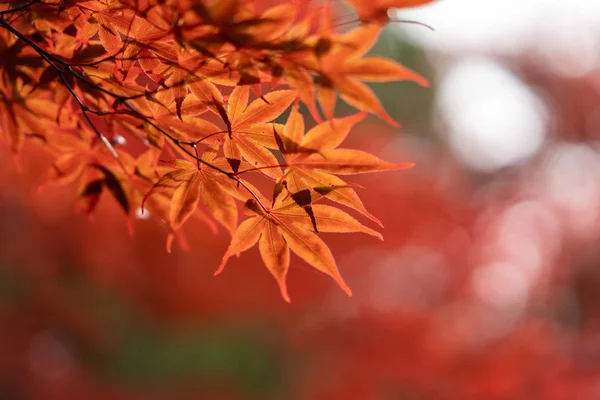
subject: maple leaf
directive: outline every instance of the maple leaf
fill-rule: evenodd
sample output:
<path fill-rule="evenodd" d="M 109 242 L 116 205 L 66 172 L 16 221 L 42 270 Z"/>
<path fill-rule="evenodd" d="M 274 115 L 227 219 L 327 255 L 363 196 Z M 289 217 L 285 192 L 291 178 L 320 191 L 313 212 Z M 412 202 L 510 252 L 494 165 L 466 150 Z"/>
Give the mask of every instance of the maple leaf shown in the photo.
<path fill-rule="evenodd" d="M 222 172 L 229 170 L 229 163 L 223 158 L 215 158 L 216 151 L 215 147 L 209 147 L 201 157 L 202 163 L 194 164 L 185 160 L 173 160 L 165 162 L 176 169 L 163 174 L 159 179 L 145 195 L 141 205 L 143 211 L 146 201 L 155 194 L 166 192 L 171 195 L 168 220 L 167 221 L 172 233 L 180 228 L 183 223 L 196 211 L 200 198 L 213 217 L 233 235 L 237 227 L 237 208 L 234 198 L 245 200 L 250 196 L 239 188 L 236 182 Z M 255 193 L 259 193 L 250 183 L 244 183 L 244 188 L 249 188 Z"/>
<path fill-rule="evenodd" d="M 315 120 L 320 121 L 320 116 L 314 103 L 318 101 L 327 119 L 333 118 L 337 94 L 347 103 L 359 109 L 376 114 L 395 127 L 399 125 L 386 112 L 373 92 L 364 82 L 382 82 L 402 80 L 410 80 L 427 87 L 430 83 L 419 74 L 389 59 L 377 56 L 365 57 L 365 53 L 371 48 L 377 39 L 382 28 L 381 24 L 372 22 L 363 24 L 344 34 L 335 34 L 331 23 L 329 2 L 319 14 L 311 12 L 296 26 L 284 35 L 274 46 L 284 50 L 284 56 L 279 57 L 273 54 L 263 55 L 265 61 L 262 70 L 271 69 L 270 80 L 277 82 L 283 77 L 293 89 L 297 91 L 300 99 L 306 104 Z M 316 23 L 318 27 L 315 33 L 311 33 L 311 26 Z"/>
<path fill-rule="evenodd" d="M 25 134 L 37 133 L 46 130 L 51 130 L 57 128 L 56 120 L 58 115 L 58 107 L 55 103 L 46 99 L 43 92 L 31 92 L 31 88 L 24 85 L 20 79 L 14 84 L 9 93 L 0 84 L 0 129 L 8 138 L 13 153 L 17 154 L 24 144 Z"/>
<path fill-rule="evenodd" d="M 200 59 L 198 55 L 183 49 L 178 49 L 176 62 L 153 68 L 153 73 L 148 75 L 152 78 L 152 74 L 157 74 L 162 77 L 165 74 L 170 74 L 164 83 L 173 97 L 176 105 L 176 113 L 180 120 L 183 120 L 181 107 L 188 94 L 188 90 L 191 90 L 194 96 L 199 96 L 197 101 L 198 105 L 206 108 L 211 107 L 216 110 L 214 102 L 223 99 L 218 89 L 204 77 L 198 75 L 197 70 L 202 69 L 193 66 L 200 64 Z"/>
<path fill-rule="evenodd" d="M 251 199 L 246 202 L 246 207 L 257 215 L 242 222 L 238 227 L 215 275 L 221 274 L 229 258 L 259 244 L 259 251 L 263 261 L 268 269 L 275 278 L 280 288 L 281 294 L 285 301 L 290 302 L 290 298 L 287 291 L 286 278 L 290 263 L 290 250 L 316 269 L 332 277 L 347 294 L 351 296 L 351 290 L 344 282 L 339 272 L 333 256 L 330 250 L 323 240 L 315 233 L 310 230 L 313 226 L 311 219 L 293 203 L 280 203 L 270 209 L 264 205 L 260 206 L 255 200 Z M 333 207 L 321 205 L 314 205 L 313 210 L 315 219 L 320 232 L 362 232 L 381 238 L 380 234 L 364 226 L 344 212 Z"/>
<path fill-rule="evenodd" d="M 117 30 L 114 26 L 114 16 L 123 9 L 123 5 L 119 1 L 113 0 L 103 0 L 101 1 L 88 1 L 78 2 L 77 5 L 85 14 L 87 19 L 79 32 L 79 38 L 74 47 L 76 47 L 87 42 L 97 34 L 102 44 L 108 53 L 113 54 L 117 53 L 122 47 L 122 40 Z"/>
<path fill-rule="evenodd" d="M 198 99 L 194 93 L 188 94 L 180 109 L 182 119 L 178 118 L 173 92 L 167 90 L 158 92 L 154 95 L 137 98 L 129 102 L 131 109 L 124 108 L 123 112 L 110 118 L 111 123 L 122 128 L 128 133 L 144 141 L 151 149 L 154 155 L 154 167 L 163 149 L 173 148 L 184 157 L 190 155 L 177 146 L 164 140 L 168 137 L 180 143 L 184 142 L 189 143 L 208 137 L 221 130 L 216 125 L 198 116 L 208 110 L 202 101 Z"/>
<path fill-rule="evenodd" d="M 286 169 L 279 182 L 284 182 L 288 191 L 294 193 L 313 188 L 331 200 L 356 210 L 381 226 L 381 222 L 377 218 L 367 211 L 359 197 L 351 186 L 334 174 L 343 175 L 409 168 L 413 163 L 406 163 L 396 164 L 383 161 L 375 156 L 359 150 L 343 149 L 337 148 L 349 134 L 352 127 L 365 117 L 365 113 L 360 113 L 347 117 L 324 122 L 304 133 L 304 121 L 296 106 L 294 107 L 284 128 L 280 133 L 275 128 L 273 132 L 277 139 L 279 149 L 285 158 Z M 274 193 L 274 199 L 278 197 L 281 191 Z"/>
<path fill-rule="evenodd" d="M 275 139 L 271 132 L 272 128 L 267 122 L 271 121 L 280 115 L 295 99 L 295 92 L 291 90 L 283 90 L 273 91 L 260 98 L 248 104 L 249 94 L 250 89 L 246 86 L 237 86 L 230 95 L 227 104 L 227 109 L 220 107 L 218 111 L 226 126 L 226 131 L 222 131 L 224 137 L 223 146 L 224 154 L 234 168 L 234 172 L 237 172 L 242 157 L 251 165 L 258 166 L 278 164 L 277 159 L 267 148 L 276 148 Z M 265 175 L 274 179 L 281 177 L 281 168 L 268 168 L 260 171 Z"/>
<path fill-rule="evenodd" d="M 393 126 L 400 126 L 387 113 L 376 96 L 369 87 L 361 82 L 383 82 L 405 80 L 411 80 L 425 87 L 429 86 L 429 81 L 417 73 L 389 59 L 377 56 L 364 57 L 365 53 L 370 49 L 377 39 L 381 30 L 380 26 L 376 24 L 364 24 L 343 35 L 337 35 L 327 42 L 327 51 L 323 51 L 316 60 L 312 60 L 309 65 L 316 73 L 316 83 L 318 87 L 318 100 L 327 118 L 333 119 L 336 95 L 336 90 L 345 102 L 359 109 L 376 114 Z"/>
<path fill-rule="evenodd" d="M 49 185 L 68 184 L 79 180 L 79 199 L 78 208 L 90 217 L 94 210 L 105 188 L 117 202 L 128 217 L 131 209 L 126 187 L 128 183 L 127 172 L 120 170 L 125 163 L 130 164 L 132 160 L 130 156 L 126 153 L 121 154 L 121 162 L 119 166 L 102 144 L 92 145 L 92 139 L 95 135 L 82 129 L 79 136 L 70 134 L 38 135 L 38 139 L 44 140 L 49 147 L 60 154 L 49 170 L 45 178 L 38 186 L 38 192 Z"/>
<path fill-rule="evenodd" d="M 117 202 L 126 215 L 129 216 L 131 208 L 128 196 L 123 186 L 123 181 L 128 182 L 123 177 L 100 164 L 88 164 L 85 170 L 80 183 L 78 209 L 90 216 L 96 207 L 104 190 L 107 190 Z"/>
<path fill-rule="evenodd" d="M 181 230 L 173 230 L 170 226 L 171 211 L 172 205 L 171 199 L 173 193 L 168 193 L 168 190 L 155 190 L 150 197 L 146 194 L 155 186 L 157 179 L 173 170 L 173 166 L 167 163 L 156 165 L 154 152 L 150 149 L 140 155 L 135 162 L 133 177 L 131 184 L 132 190 L 131 198 L 133 204 L 139 205 L 141 213 L 144 217 L 153 217 L 165 224 L 169 231 L 166 242 L 166 251 L 171 253 L 172 241 L 177 238 L 181 248 L 185 251 L 189 251 L 189 246 L 185 237 Z M 214 235 L 219 231 L 215 221 L 199 207 L 191 214 L 190 218 L 194 218 L 206 224 Z"/>
<path fill-rule="evenodd" d="M 5 86 L 12 82 L 19 80 L 25 84 L 32 85 L 35 81 L 34 71 L 43 65 L 43 60 L 21 41 L 16 41 L 11 38 L 4 38 L 0 35 L 0 53 L 2 56 L 0 59 L 0 71 L 2 74 L 2 80 Z"/>

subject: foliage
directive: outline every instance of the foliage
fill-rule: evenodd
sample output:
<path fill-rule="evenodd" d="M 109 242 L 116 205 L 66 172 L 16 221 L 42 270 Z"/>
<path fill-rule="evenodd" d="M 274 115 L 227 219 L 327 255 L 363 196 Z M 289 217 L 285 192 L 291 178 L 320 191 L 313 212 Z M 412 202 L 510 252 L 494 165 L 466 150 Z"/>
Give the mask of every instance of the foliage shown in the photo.
<path fill-rule="evenodd" d="M 365 56 L 387 21 L 386 8 L 421 5 L 431 0 L 348 1 L 358 14 L 355 27 L 336 26 L 331 1 L 286 2 L 273 6 L 262 1 L 222 0 L 181 1 L 167 0 L 10 0 L 0 5 L 0 130 L 16 157 L 29 141 L 38 141 L 55 159 L 42 185 L 78 183 L 78 208 L 91 215 L 105 192 L 117 201 L 129 221 L 139 209 L 163 221 L 168 231 L 167 249 L 175 237 L 185 246 L 180 227 L 193 218 L 204 221 L 214 232 L 220 223 L 233 237 L 217 272 L 221 272 L 228 259 L 258 244 L 263 261 L 278 282 L 284 300 L 289 301 L 285 281 L 292 252 L 337 281 L 350 294 L 339 273 L 330 249 L 319 236 L 319 232 L 362 232 L 381 238 L 379 233 L 367 227 L 336 206 L 343 205 L 382 225 L 366 210 L 354 189 L 358 186 L 344 181 L 338 176 L 404 168 L 412 165 L 385 162 L 366 152 L 339 147 L 353 127 L 370 112 L 397 126 L 365 83 L 410 80 L 426 87 L 426 79 L 389 59 Z M 344 118 L 334 118 L 337 96 L 360 112 Z M 307 131 L 298 104 L 304 103 L 317 125 Z M 291 110 L 285 123 L 276 122 L 290 106 Z M 240 211 L 248 217 L 239 224 Z"/>

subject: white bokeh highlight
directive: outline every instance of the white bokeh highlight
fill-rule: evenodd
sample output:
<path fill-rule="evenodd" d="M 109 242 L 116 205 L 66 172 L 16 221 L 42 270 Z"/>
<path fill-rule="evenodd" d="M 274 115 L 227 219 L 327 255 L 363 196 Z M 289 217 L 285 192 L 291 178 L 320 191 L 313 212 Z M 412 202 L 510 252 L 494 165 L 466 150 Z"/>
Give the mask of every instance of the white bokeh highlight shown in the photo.
<path fill-rule="evenodd" d="M 557 73 L 572 77 L 581 76 L 588 73 L 600 63 L 600 54 L 597 50 L 600 46 L 600 0 L 537 0 L 517 1 L 495 0 L 441 0 L 424 7 L 396 12 L 395 16 L 400 19 L 411 19 L 431 25 L 436 29 L 435 33 L 415 26 L 397 24 L 396 28 L 405 31 L 410 39 L 429 49 L 445 53 L 462 53 L 466 52 L 499 53 L 507 55 L 527 54 L 538 57 Z"/>
<path fill-rule="evenodd" d="M 586 76 L 600 68 L 600 0 L 530 0 L 519 2 L 500 0 L 440 0 L 426 6 L 389 12 L 392 18 L 418 21 L 432 26 L 435 31 L 411 24 L 391 24 L 390 29 L 427 50 L 435 60 L 444 96 L 438 104 L 443 119 L 450 129 L 447 136 L 454 152 L 462 162 L 473 169 L 490 172 L 519 163 L 534 154 L 538 150 L 543 138 L 541 133 L 545 126 L 545 108 L 535 94 L 507 69 L 494 60 L 518 59 L 542 65 L 550 72 L 569 79 Z"/>
<path fill-rule="evenodd" d="M 542 102 L 512 73 L 493 61 L 479 57 L 470 57 L 458 62 L 450 68 L 441 84 L 437 108 L 448 127 L 447 138 L 453 151 L 465 164 L 474 169 L 489 172 L 521 162 L 534 154 L 543 143 L 546 124 L 546 112 Z"/>

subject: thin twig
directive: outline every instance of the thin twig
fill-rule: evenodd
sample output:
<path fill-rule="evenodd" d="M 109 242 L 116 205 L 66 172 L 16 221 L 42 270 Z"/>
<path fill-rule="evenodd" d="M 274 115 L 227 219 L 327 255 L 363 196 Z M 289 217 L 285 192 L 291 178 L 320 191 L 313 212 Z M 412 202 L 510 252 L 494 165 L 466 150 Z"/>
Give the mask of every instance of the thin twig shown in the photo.
<path fill-rule="evenodd" d="M 2 11 L 0 11 L 0 16 L 11 14 L 17 12 L 22 11 L 37 3 L 40 3 L 40 0 L 33 0 L 23 5 L 16 8 Z"/>
<path fill-rule="evenodd" d="M 110 142 L 89 117 L 88 112 L 99 116 L 123 113 L 129 114 L 125 110 L 101 111 L 90 109 L 77 94 L 66 78 L 67 74 L 71 76 L 77 81 L 113 99 L 117 104 L 121 104 L 131 112 L 131 116 L 137 118 L 151 126 L 163 135 L 190 157 L 196 160 L 198 167 L 205 165 L 235 181 L 249 193 L 267 213 L 269 209 L 263 204 L 260 199 L 246 183 L 235 173 L 224 170 L 200 158 L 197 146 L 204 138 L 197 141 L 184 142 L 174 136 L 136 109 L 135 105 L 130 102 L 136 99 L 155 94 L 162 90 L 167 90 L 176 86 L 190 84 L 190 78 L 196 78 L 200 80 L 207 79 L 207 76 L 198 76 L 197 72 L 202 64 L 191 69 L 186 68 L 181 65 L 171 64 L 185 71 L 187 75 L 184 79 L 171 85 L 166 89 L 160 89 L 136 95 L 126 96 L 116 94 L 85 77 L 82 73 L 76 71 L 75 67 L 92 66 L 113 59 L 118 60 L 117 55 L 122 53 L 127 43 L 123 47 L 118 53 L 92 63 L 71 63 L 45 50 L 26 36 L 17 30 L 1 17 L 0 26 L 6 29 L 29 46 L 56 71 L 62 83 L 77 103 L 84 117 L 97 136 L 107 148 L 111 154 L 120 164 L 124 168 L 118 154 Z M 18 8 L 10 10 L 10 13 L 24 10 L 34 4 L 41 3 L 40 0 L 34 0 Z M 9 11 L 2 11 L 0 15 L 9 14 Z M 192 148 L 194 152 L 189 151 L 185 146 Z M 208 135 L 212 136 L 225 131 Z"/>

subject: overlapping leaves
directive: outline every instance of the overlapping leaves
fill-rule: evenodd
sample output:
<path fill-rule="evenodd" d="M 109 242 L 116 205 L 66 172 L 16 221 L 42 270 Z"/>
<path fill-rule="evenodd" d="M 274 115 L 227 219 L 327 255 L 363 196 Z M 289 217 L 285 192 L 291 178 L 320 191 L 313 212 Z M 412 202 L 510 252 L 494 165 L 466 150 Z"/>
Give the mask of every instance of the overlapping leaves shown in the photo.
<path fill-rule="evenodd" d="M 382 225 L 361 203 L 355 186 L 339 176 L 399 169 L 412 165 L 387 162 L 363 151 L 340 147 L 352 128 L 370 112 L 395 125 L 365 81 L 411 80 L 426 87 L 426 79 L 391 60 L 365 55 L 387 21 L 387 8 L 422 5 L 429 0 L 348 1 L 356 10 L 357 26 L 337 32 L 330 2 L 282 2 L 271 7 L 266 2 L 234 0 L 212 1 L 97 0 L 67 1 L 12 0 L 0 6 L 0 130 L 16 155 L 29 137 L 38 139 L 56 159 L 43 183 L 65 184 L 76 181 L 79 185 L 79 208 L 91 214 L 103 193 L 108 191 L 129 219 L 137 207 L 163 221 L 168 230 L 168 247 L 186 225 L 201 219 L 215 232 L 220 224 L 233 237 L 217 272 L 222 272 L 229 258 L 256 245 L 266 266 L 278 282 L 283 298 L 289 302 L 286 281 L 292 252 L 318 270 L 331 276 L 348 293 L 329 248 L 320 236 L 322 232 L 362 232 L 381 239 L 381 235 L 346 212 L 354 212 Z M 344 118 L 334 118 L 337 96 L 360 112 Z M 307 131 L 298 103 L 305 103 L 317 125 Z M 292 106 L 285 123 L 280 119 Z M 240 213 L 248 217 L 239 222 Z"/>

